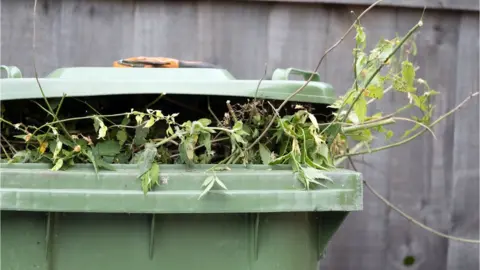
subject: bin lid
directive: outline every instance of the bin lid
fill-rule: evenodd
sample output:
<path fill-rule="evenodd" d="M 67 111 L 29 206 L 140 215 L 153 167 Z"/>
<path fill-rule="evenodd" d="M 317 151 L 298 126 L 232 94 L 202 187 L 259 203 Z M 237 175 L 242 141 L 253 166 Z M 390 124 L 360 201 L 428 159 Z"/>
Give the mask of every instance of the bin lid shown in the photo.
<path fill-rule="evenodd" d="M 75 67 L 57 69 L 44 78 L 39 78 L 39 82 L 47 98 L 58 98 L 66 94 L 67 97 L 115 95 L 130 94 L 174 94 L 231 96 L 283 100 L 305 84 L 305 80 L 295 80 L 288 78 L 292 74 L 303 75 L 306 79 L 312 72 L 295 69 L 277 69 L 270 80 L 244 80 L 235 79 L 227 70 L 210 68 L 147 69 L 143 68 L 131 68 L 127 69 L 108 67 Z M 43 98 L 35 78 L 18 78 L 18 76 L 12 76 L 13 78 L 0 79 L 1 94 L 0 101 Z M 313 80 L 298 94 L 291 99 L 292 101 L 313 103 L 332 104 L 335 100 L 334 88 L 329 84 L 320 81 L 320 77 L 317 73 L 313 73 Z"/>

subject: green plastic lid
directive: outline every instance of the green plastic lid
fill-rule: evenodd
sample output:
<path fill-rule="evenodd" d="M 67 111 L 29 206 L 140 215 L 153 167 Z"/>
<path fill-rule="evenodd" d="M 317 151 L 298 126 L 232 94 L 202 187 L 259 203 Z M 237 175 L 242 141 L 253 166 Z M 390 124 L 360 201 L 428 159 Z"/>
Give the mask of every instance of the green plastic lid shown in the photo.
<path fill-rule="evenodd" d="M 332 86 L 320 81 L 320 76 L 316 73 L 295 69 L 276 69 L 271 80 L 264 80 L 259 84 L 259 80 L 237 80 L 227 71 L 223 69 L 199 68 L 181 68 L 177 69 L 92 67 L 59 68 L 46 77 L 38 79 L 47 98 L 61 97 L 65 94 L 69 97 L 115 95 L 126 94 L 175 94 L 198 95 L 233 96 L 283 100 L 305 84 L 305 80 L 312 76 L 312 81 L 298 94 L 291 101 L 314 103 L 331 104 L 335 99 L 335 94 Z M 19 78 L 19 76 L 10 76 L 12 77 L 0 80 L 1 94 L 0 101 L 43 98 L 35 78 Z M 289 78 L 291 74 L 302 75 L 304 80 L 293 80 Z"/>

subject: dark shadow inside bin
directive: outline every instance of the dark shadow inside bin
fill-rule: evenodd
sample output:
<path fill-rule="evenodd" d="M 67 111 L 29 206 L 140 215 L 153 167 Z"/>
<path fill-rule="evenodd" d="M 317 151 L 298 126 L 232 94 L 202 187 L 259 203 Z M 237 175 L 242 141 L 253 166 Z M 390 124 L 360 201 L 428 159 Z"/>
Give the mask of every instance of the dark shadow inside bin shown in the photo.
<path fill-rule="evenodd" d="M 85 117 L 93 115 L 110 115 L 127 113 L 133 110 L 146 113 L 146 109 L 161 110 L 164 115 L 179 113 L 175 120 L 180 124 L 186 121 L 193 121 L 203 118 L 208 118 L 212 120 L 211 126 L 216 126 L 215 119 L 212 114 L 222 122 L 225 114 L 229 112 L 227 105 L 227 100 L 234 107 L 248 103 L 253 98 L 224 96 L 188 95 L 167 95 L 163 96 L 156 94 L 132 94 L 128 95 L 91 96 L 83 97 L 66 97 L 65 99 L 53 98 L 48 99 L 51 107 L 55 112 L 62 101 L 58 115 L 58 119 L 64 119 L 78 117 Z M 28 126 L 38 127 L 54 119 L 46 111 L 48 107 L 43 99 L 33 100 L 11 100 L 2 102 L 3 117 L 13 123 L 22 123 Z M 298 102 L 289 102 L 278 114 L 282 116 L 293 114 L 301 106 L 312 112 L 316 117 L 319 123 L 331 121 L 332 117 L 332 109 L 326 104 L 310 104 Z M 69 121 L 64 123 L 68 130 L 75 134 L 79 133 L 85 136 L 96 137 L 92 119 L 87 118 L 79 121 Z M 167 123 L 159 121 L 149 130 L 149 137 L 161 138 L 166 137 Z M 21 131 L 6 125 L 2 125 L 2 133 L 11 138 L 15 135 L 23 135 Z M 278 107 L 283 101 L 279 100 L 265 100 L 262 106 L 272 114 L 272 106 Z M 121 124 L 124 116 L 107 118 L 117 124 Z M 126 129 L 127 133 L 134 137 L 135 129 Z M 136 125 L 133 115 L 128 125 L 132 126 Z M 229 125 L 234 125 L 232 120 Z"/>

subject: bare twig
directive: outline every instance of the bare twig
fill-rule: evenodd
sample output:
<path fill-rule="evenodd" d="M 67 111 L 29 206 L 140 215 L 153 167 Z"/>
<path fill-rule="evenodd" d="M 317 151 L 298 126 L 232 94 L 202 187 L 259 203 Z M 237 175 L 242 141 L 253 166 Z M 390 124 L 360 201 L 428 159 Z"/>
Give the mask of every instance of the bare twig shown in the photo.
<path fill-rule="evenodd" d="M 17 151 L 9 141 L 5 138 L 3 134 L 0 134 L 3 141 L 7 142 L 6 143 L 12 151 L 13 153 L 17 153 Z"/>
<path fill-rule="evenodd" d="M 384 125 L 387 125 L 395 123 L 395 121 L 393 118 L 389 118 L 381 121 L 374 121 L 367 123 L 356 125 L 344 127 L 343 126 L 342 130 L 344 133 L 357 131 L 367 129 Z"/>
<path fill-rule="evenodd" d="M 265 78 L 267 74 L 268 66 L 266 62 L 265 64 L 264 73 L 263 75 L 259 81 L 257 85 L 253 102 L 253 113 L 250 113 L 250 115 L 249 120 L 251 121 L 253 117 L 254 113 L 257 113 L 257 109 L 256 104 L 258 92 L 260 88 L 261 83 L 262 83 Z"/>
<path fill-rule="evenodd" d="M 10 156 L 3 145 L 0 144 L 0 146 L 8 160 L 11 160 L 11 157 Z"/>
<path fill-rule="evenodd" d="M 94 112 L 99 115 L 102 114 L 87 102 L 77 98 L 73 98 L 79 102 L 83 103 L 87 106 Z M 105 118 L 110 124 L 115 125 L 117 124 L 111 120 L 107 118 Z"/>
<path fill-rule="evenodd" d="M 144 110 L 146 110 L 150 108 L 155 104 L 165 95 L 167 94 L 165 93 L 160 94 L 155 100 L 154 100 L 145 106 Z"/>
<path fill-rule="evenodd" d="M 217 122 L 218 126 L 219 124 L 220 126 L 221 122 L 215 114 L 211 108 L 210 103 L 210 97 L 207 97 L 207 104 L 208 110 L 213 117 L 214 117 Z"/>
<path fill-rule="evenodd" d="M 254 99 L 254 105 L 256 101 L 257 100 L 257 96 L 260 86 L 262 82 L 265 78 L 267 73 L 268 66 L 266 62 L 265 64 L 264 73 L 261 79 L 260 79 L 256 88 Z M 255 107 L 254 107 L 255 109 L 257 108 Z"/>
<path fill-rule="evenodd" d="M 357 69 L 358 53 L 359 47 L 358 49 L 358 44 L 359 43 L 355 42 L 354 57 L 353 69 L 354 77 L 354 83 L 356 91 L 357 93 L 358 91 L 358 86 Z M 356 18 L 356 23 L 360 24 L 360 18 L 358 18 L 353 10 L 351 12 Z"/>
<path fill-rule="evenodd" d="M 418 221 L 411 216 L 407 214 L 394 205 L 384 197 L 380 194 L 365 180 L 363 180 L 363 184 L 378 198 L 389 207 L 398 213 L 409 221 L 422 228 L 429 232 L 441 237 L 451 240 L 467 243 L 480 244 L 480 240 L 457 237 L 445 234 L 434 229 Z M 348 157 L 350 163 L 352 167 L 355 171 L 358 171 L 351 157 Z"/>
<path fill-rule="evenodd" d="M 339 40 L 324 52 L 317 65 L 307 81 L 299 88 L 286 98 L 276 110 L 277 112 L 281 110 L 288 102 L 292 98 L 303 90 L 311 81 L 318 70 L 325 57 L 339 45 L 346 37 L 352 30 L 356 26 L 354 22 Z M 248 150 L 252 149 L 266 134 L 273 124 L 274 122 L 274 117 L 272 119 L 260 135 L 247 149 Z M 378 4 L 384 0 L 378 0 L 364 10 L 358 17 L 359 20 L 374 7 Z"/>
<path fill-rule="evenodd" d="M 230 100 L 227 100 L 226 103 L 226 105 L 228 109 L 230 114 L 231 114 L 232 118 L 236 123 L 238 120 L 232 107 L 230 103 Z"/>
<path fill-rule="evenodd" d="M 420 122 L 416 121 L 412 119 L 400 117 L 392 117 L 392 119 L 399 120 L 407 121 L 412 122 L 419 125 L 423 127 L 431 133 L 435 140 L 437 139 L 436 135 L 435 134 L 431 128 L 424 124 Z"/>

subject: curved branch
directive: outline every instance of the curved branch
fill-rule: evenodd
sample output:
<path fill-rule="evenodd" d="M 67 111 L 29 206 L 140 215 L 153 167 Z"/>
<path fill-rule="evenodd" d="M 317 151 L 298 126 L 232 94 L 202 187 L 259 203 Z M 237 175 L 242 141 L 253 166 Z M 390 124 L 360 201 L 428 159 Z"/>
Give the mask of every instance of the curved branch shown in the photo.
<path fill-rule="evenodd" d="M 447 239 L 465 243 L 480 244 L 480 240 L 457 237 L 445 234 L 430 227 L 418 221 L 411 216 L 407 214 L 394 205 L 390 202 L 384 197 L 380 194 L 365 180 L 363 180 L 363 184 L 378 198 L 389 207 L 414 224 L 426 230 L 427 231 L 436 235 Z M 351 157 L 348 157 L 350 163 L 355 171 L 358 171 L 355 166 Z"/>

